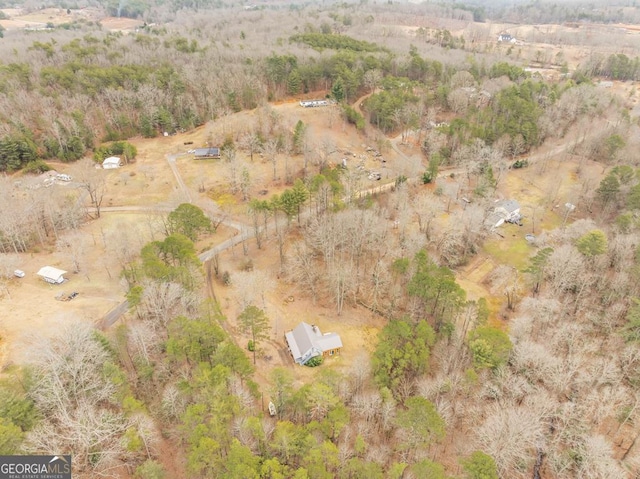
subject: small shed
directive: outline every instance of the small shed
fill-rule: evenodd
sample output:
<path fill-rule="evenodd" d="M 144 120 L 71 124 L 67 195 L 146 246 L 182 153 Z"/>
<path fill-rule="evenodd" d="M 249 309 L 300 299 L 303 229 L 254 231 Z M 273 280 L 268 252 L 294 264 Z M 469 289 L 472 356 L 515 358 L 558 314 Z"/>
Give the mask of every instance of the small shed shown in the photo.
<path fill-rule="evenodd" d="M 210 147 L 208 148 L 195 148 L 194 153 L 195 159 L 201 159 L 220 158 L 220 147 Z"/>
<path fill-rule="evenodd" d="M 49 266 L 45 266 L 40 269 L 37 274 L 39 276 L 45 281 L 51 284 L 59 284 L 64 283 L 65 279 L 63 275 L 67 273 L 66 271 L 58 269 L 54 267 Z"/>
<path fill-rule="evenodd" d="M 102 164 L 103 169 L 114 169 L 118 168 L 123 165 L 122 164 L 121 160 L 119 157 L 113 156 L 105 159 Z"/>
<path fill-rule="evenodd" d="M 317 326 L 302 322 L 294 329 L 284 334 L 290 352 L 295 362 L 301 365 L 305 364 L 312 358 L 318 356 L 331 356 L 338 355 L 343 347 L 340 336 L 336 333 L 327 333 L 323 334 Z"/>

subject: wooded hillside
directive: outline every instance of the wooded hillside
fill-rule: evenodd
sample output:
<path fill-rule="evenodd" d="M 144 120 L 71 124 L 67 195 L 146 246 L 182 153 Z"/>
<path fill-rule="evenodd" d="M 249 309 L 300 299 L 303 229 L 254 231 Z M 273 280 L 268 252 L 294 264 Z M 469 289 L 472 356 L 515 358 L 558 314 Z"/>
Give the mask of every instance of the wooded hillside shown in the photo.
<path fill-rule="evenodd" d="M 26 257 L 56 252 L 74 268 L 73 285 L 91 281 L 86 250 L 100 250 L 110 284 L 125 289 L 122 318 L 62 320 L 54 336 L 35 339 L 28 362 L 4 369 L 0 381 L 0 453 L 72 453 L 74 476 L 138 478 L 262 478 L 603 479 L 636 477 L 640 468 L 638 392 L 640 349 L 639 231 L 640 175 L 638 95 L 628 81 L 637 79 L 640 48 L 598 52 L 578 63 L 538 46 L 498 44 L 480 7 L 405 4 L 265 5 L 165 4 L 155 12 L 144 1 L 104 7 L 143 21 L 134 31 L 109 31 L 96 22 L 76 21 L 40 31 L 8 30 L 0 41 L 0 171 L 0 279 L 6 302 L 20 285 L 12 273 Z M 344 356 L 315 358 L 305 366 L 295 365 L 283 337 L 283 308 L 298 302 L 295 322 L 320 320 L 344 334 Z M 146 222 L 127 227 L 105 218 L 103 212 L 139 214 L 144 208 Z M 53 166 L 71 174 L 64 188 L 35 176 Z M 220 147 L 220 159 L 194 160 L 193 142 Z M 121 173 L 95 169 L 96 163 L 115 153 L 126 160 Z M 327 99 L 325 106 L 306 109 L 296 103 L 302 99 Z M 513 221 L 499 210 L 508 201 L 519 206 Z M 153 191 L 155 204 L 136 203 L 136 196 Z"/>

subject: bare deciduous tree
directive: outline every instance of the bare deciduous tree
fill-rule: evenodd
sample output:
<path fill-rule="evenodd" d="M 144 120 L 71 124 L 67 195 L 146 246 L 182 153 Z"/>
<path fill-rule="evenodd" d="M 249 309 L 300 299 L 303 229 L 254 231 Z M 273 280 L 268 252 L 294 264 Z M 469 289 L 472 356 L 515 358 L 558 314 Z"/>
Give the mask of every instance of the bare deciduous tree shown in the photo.
<path fill-rule="evenodd" d="M 8 285 L 8 281 L 14 276 L 14 272 L 19 266 L 21 261 L 19 256 L 14 254 L 10 254 L 0 253 L 0 280 L 8 296 L 10 296 Z"/>
<path fill-rule="evenodd" d="M 96 163 L 89 159 L 79 160 L 70 170 L 74 178 L 74 181 L 78 183 L 80 188 L 86 192 L 89 196 L 90 203 L 96 218 L 100 218 L 100 210 L 106 188 L 106 179 L 104 170 L 96 167 Z"/>
<path fill-rule="evenodd" d="M 242 271 L 233 274 L 232 279 L 233 288 L 235 289 L 240 303 L 240 309 L 243 310 L 252 305 L 264 308 L 266 303 L 265 296 L 270 289 L 270 282 L 268 276 L 263 271 L 257 270 L 251 271 Z"/>
<path fill-rule="evenodd" d="M 187 291 L 183 286 L 177 283 L 168 282 L 146 281 L 143 284 L 143 292 L 140 305 L 138 310 L 141 317 L 146 320 L 149 320 L 155 329 L 164 333 L 170 320 L 179 315 L 190 315 L 195 313 L 197 308 L 197 299 L 192 292 Z"/>
<path fill-rule="evenodd" d="M 316 256 L 313 250 L 304 242 L 297 242 L 292 246 L 288 257 L 287 270 L 290 280 L 306 291 L 311 294 L 312 299 L 315 303 L 319 292 L 319 285 L 322 277 L 320 268 L 316 260 Z"/>
<path fill-rule="evenodd" d="M 56 246 L 58 251 L 68 257 L 72 264 L 74 273 L 79 273 L 83 267 L 88 245 L 86 235 L 81 232 L 76 230 L 59 237 Z"/>
<path fill-rule="evenodd" d="M 429 241 L 431 237 L 431 227 L 433 222 L 438 216 L 442 212 L 443 208 L 441 200 L 435 196 L 429 194 L 425 195 L 421 195 L 413 202 L 413 206 L 420 230 L 426 237 Z"/>
<path fill-rule="evenodd" d="M 513 267 L 505 265 L 499 265 L 491 274 L 491 279 L 494 290 L 504 295 L 507 299 L 507 306 L 509 310 L 514 310 L 522 289 L 520 284 L 518 270 Z"/>
<path fill-rule="evenodd" d="M 492 409 L 483 424 L 477 429 L 476 434 L 482 450 L 493 457 L 500 472 L 503 477 L 515 477 L 521 466 L 532 462 L 536 448 L 540 445 L 543 437 L 543 425 L 540 417 L 528 408 L 524 408 L 497 406 Z"/>
<path fill-rule="evenodd" d="M 98 475 L 109 475 L 110 471 L 119 464 L 125 453 L 125 447 L 122 436 L 131 423 L 124 415 L 114 411 L 111 403 L 116 392 L 116 386 L 104 373 L 104 366 L 110 359 L 109 352 L 96 340 L 92 327 L 84 323 L 74 323 L 61 330 L 59 336 L 52 340 L 43 338 L 34 350 L 32 367 L 34 384 L 29 392 L 38 409 L 48 419 L 39 423 L 27 436 L 26 447 L 28 451 L 45 453 L 54 447 L 58 450 L 72 450 L 74 454 L 74 470 L 78 471 L 80 477 L 94 477 Z"/>

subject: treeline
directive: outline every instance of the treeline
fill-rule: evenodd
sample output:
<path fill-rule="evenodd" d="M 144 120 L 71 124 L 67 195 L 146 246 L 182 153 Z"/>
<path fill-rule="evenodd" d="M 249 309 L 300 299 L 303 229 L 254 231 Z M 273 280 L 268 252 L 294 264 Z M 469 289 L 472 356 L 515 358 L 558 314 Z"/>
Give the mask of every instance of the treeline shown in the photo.
<path fill-rule="evenodd" d="M 19 115 L 5 116 L 10 132 L 2 139 L 10 149 L 18 146 L 15 152 L 2 156 L 0 162 L 2 169 L 15 170 L 34 158 L 56 158 L 66 161 L 73 161 L 102 141 L 122 140 L 137 136 L 152 137 L 166 132 L 170 133 L 192 129 L 226 110 L 237 111 L 254 108 L 266 100 L 325 88 L 340 78 L 344 85 L 346 98 L 354 98 L 362 85 L 362 76 L 368 70 L 382 67 L 381 61 L 390 62 L 390 53 L 384 53 L 385 60 L 368 52 L 379 52 L 379 48 L 352 39 L 346 42 L 361 51 L 346 50 L 311 62 L 289 55 L 274 55 L 258 59 L 256 68 L 249 64 L 215 70 L 211 68 L 211 57 L 217 57 L 216 48 L 200 46 L 196 40 L 170 34 L 162 30 L 150 30 L 131 37 L 114 34 L 90 33 L 66 43 L 52 41 L 31 43 L 26 62 L 5 64 L 0 70 L 0 82 L 5 88 L 5 96 L 0 99 L 7 107 L 6 111 L 21 111 Z M 10 108 L 15 101 L 14 92 L 28 90 L 29 109 Z M 126 59 L 119 51 L 135 51 L 136 62 Z M 348 37 L 325 35 L 329 39 L 341 38 L 343 43 Z M 61 103 L 67 106 L 62 109 L 55 107 Z M 233 76 L 233 81 L 225 81 L 228 76 Z"/>
<path fill-rule="evenodd" d="M 42 190 L 30 188 L 28 182 L 15 184 L 10 178 L 2 178 L 0 182 L 0 254 L 25 252 L 37 245 L 44 246 L 64 231 L 77 228 L 81 224 L 86 213 L 83 207 L 74 195 L 69 195 L 68 191 L 57 188 L 49 188 L 44 195 Z"/>
<path fill-rule="evenodd" d="M 626 54 L 612 54 L 607 57 L 597 57 L 587 62 L 583 65 L 575 72 L 574 77 L 577 79 L 598 77 L 602 77 L 613 80 L 629 81 L 630 80 L 634 81 L 640 79 L 640 61 L 639 57 L 629 58 Z"/>
<path fill-rule="evenodd" d="M 228 52 L 211 39 L 191 37 L 194 32 L 171 33 L 166 27 L 152 27 L 132 36 L 110 33 L 90 32 L 66 42 L 34 41 L 27 49 L 29 53 L 24 63 L 10 63 L 0 68 L 0 82 L 8 93 L 0 98 L 5 111 L 19 112 L 9 117 L 5 114 L 8 130 L 0 141 L 6 154 L 0 155 L 0 170 L 14 170 L 35 159 L 50 157 L 72 162 L 104 140 L 120 140 L 136 136 L 148 137 L 190 129 L 227 112 L 255 108 L 263 102 L 314 91 L 327 91 L 338 101 L 349 102 L 366 92 L 374 92 L 364 105 L 364 119 L 386 133 L 401 132 L 404 137 L 414 130 L 420 136 L 434 124 L 436 110 L 453 110 L 458 118 L 443 132 L 445 140 L 434 143 L 432 138 L 422 139 L 424 152 L 438 152 L 447 161 L 460 148 L 479 139 L 490 145 L 509 138 L 510 150 L 526 151 L 539 144 L 551 130 L 540 123 L 562 95 L 573 85 L 549 86 L 540 80 L 532 79 L 521 68 L 504 62 L 489 64 L 472 60 L 456 67 L 423 57 L 415 46 L 411 46 L 407 55 L 400 55 L 345 35 L 310 31 L 290 38 L 336 52 L 294 54 L 295 44 L 290 45 L 291 52 L 246 56 L 245 61 L 224 62 L 225 68 L 215 68 Z M 591 68 L 590 75 L 598 72 L 618 78 L 637 76 L 637 63 L 622 55 L 612 55 L 609 60 Z M 15 92 L 29 90 L 29 108 L 17 108 Z M 363 124 L 354 111 L 343 108 L 348 120 L 362 128 Z"/>
<path fill-rule="evenodd" d="M 628 5 L 612 4 L 605 1 L 597 2 L 587 5 L 580 1 L 558 2 L 552 0 L 540 2 L 490 2 L 482 0 L 474 3 L 479 5 L 493 21 L 502 21 L 526 24 L 546 23 L 555 24 L 570 22 L 589 23 L 635 23 L 640 17 L 640 13 L 634 4 L 629 3 Z"/>
<path fill-rule="evenodd" d="M 54 158 L 73 162 L 104 141 L 124 140 L 136 136 L 152 137 L 160 134 L 188 130 L 230 112 L 255 108 L 265 101 L 316 91 L 328 91 L 339 101 L 349 102 L 366 92 L 375 92 L 365 105 L 367 120 L 387 133 L 425 127 L 425 113 L 430 108 L 451 109 L 450 93 L 457 88 L 452 82 L 460 71 L 471 74 L 476 87 L 488 79 L 506 76 L 518 85 L 527 76 L 520 68 L 503 63 L 488 65 L 470 60 L 468 64 L 456 67 L 422 57 L 415 46 L 411 46 L 407 56 L 393 53 L 375 44 L 358 40 L 346 35 L 313 31 L 293 36 L 288 52 L 266 54 L 236 51 L 225 47 L 214 34 L 196 37 L 197 30 L 174 33 L 167 28 L 147 27 L 134 35 L 90 31 L 64 34 L 73 37 L 67 41 L 37 40 L 26 46 L 25 61 L 8 63 L 0 68 L 0 83 L 6 91 L 0 97 L 7 128 L 1 140 L 12 151 L 0 156 L 0 169 L 14 170 L 37 158 Z M 514 125 L 499 126 L 486 133 L 481 126 L 470 127 L 467 136 L 483 138 L 490 143 L 496 135 L 517 130 L 516 115 L 508 115 L 508 121 Z M 494 98 L 492 105 L 466 121 L 470 124 L 485 120 L 493 106 L 508 101 Z M 324 53 L 306 51 L 296 55 L 297 41 L 325 49 Z M 539 141 L 535 132 L 525 134 L 528 149 Z M 27 90 L 27 108 L 15 103 L 24 96 L 15 94 Z M 507 111 L 500 104 L 491 123 L 500 123 L 498 116 Z M 522 100 L 531 104 L 518 110 L 528 115 L 533 105 L 525 95 Z M 350 121 L 358 124 L 359 118 L 345 108 Z M 236 44 L 244 45 L 247 35 L 243 30 Z M 538 91 L 535 101 L 540 108 L 545 107 Z M 417 108 L 417 113 L 406 113 L 408 107 Z"/>
<path fill-rule="evenodd" d="M 304 43 L 316 49 L 330 49 L 339 50 L 344 49 L 359 52 L 374 52 L 387 51 L 386 49 L 376 44 L 365 41 L 355 39 L 346 35 L 340 35 L 329 33 L 310 32 L 302 34 L 294 35 L 290 37 L 290 41 Z"/>

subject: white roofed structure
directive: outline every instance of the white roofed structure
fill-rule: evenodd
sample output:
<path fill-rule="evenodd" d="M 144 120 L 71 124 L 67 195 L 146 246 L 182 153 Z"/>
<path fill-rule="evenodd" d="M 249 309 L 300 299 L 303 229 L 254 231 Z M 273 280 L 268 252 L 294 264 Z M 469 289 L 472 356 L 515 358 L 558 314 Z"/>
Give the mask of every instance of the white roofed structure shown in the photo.
<path fill-rule="evenodd" d="M 45 266 L 38 271 L 37 275 L 43 278 L 47 282 L 53 284 L 59 284 L 65 281 L 65 279 L 63 275 L 67 273 L 67 271 L 61 270 L 54 267 L 49 266 Z"/>
<path fill-rule="evenodd" d="M 121 160 L 119 157 L 113 156 L 111 157 L 105 158 L 102 164 L 103 169 L 112 169 L 119 168 L 122 164 Z"/>

